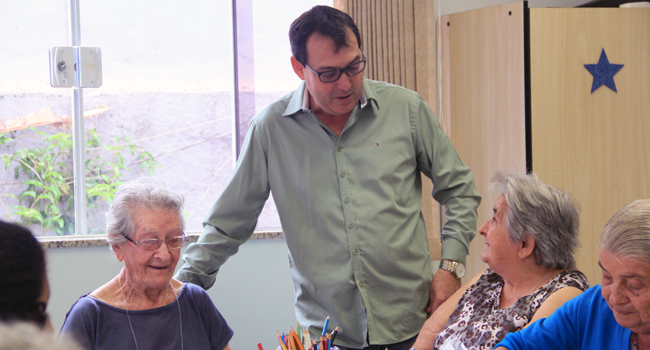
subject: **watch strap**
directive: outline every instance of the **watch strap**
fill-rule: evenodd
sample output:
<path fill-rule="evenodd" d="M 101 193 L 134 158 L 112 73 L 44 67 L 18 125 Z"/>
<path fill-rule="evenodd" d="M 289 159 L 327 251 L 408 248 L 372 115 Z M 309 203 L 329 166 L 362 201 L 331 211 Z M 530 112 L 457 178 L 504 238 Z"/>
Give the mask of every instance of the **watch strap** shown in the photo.
<path fill-rule="evenodd" d="M 439 268 L 443 270 L 448 271 L 452 273 L 458 278 L 458 275 L 456 269 L 458 265 L 458 262 L 456 261 L 444 259 L 442 260 L 441 260 Z"/>

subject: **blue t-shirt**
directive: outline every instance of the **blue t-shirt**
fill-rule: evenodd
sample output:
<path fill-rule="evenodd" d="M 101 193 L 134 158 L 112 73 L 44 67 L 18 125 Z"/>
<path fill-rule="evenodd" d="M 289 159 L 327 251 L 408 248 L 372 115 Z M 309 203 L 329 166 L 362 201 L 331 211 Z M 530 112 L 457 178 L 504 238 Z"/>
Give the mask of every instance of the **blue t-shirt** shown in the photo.
<path fill-rule="evenodd" d="M 611 310 L 601 294 L 601 284 L 589 289 L 580 295 L 566 302 L 547 318 L 541 319 L 519 332 L 509 334 L 501 343 L 497 344 L 495 348 L 501 346 L 511 350 L 539 350 L 556 349 L 579 350 L 596 350 L 600 349 L 615 350 L 628 350 L 629 346 L 631 331 L 621 326 L 617 323 Z"/>
<path fill-rule="evenodd" d="M 232 330 L 218 311 L 205 291 L 196 285 L 185 283 L 182 288 L 177 300 L 166 306 L 152 309 L 128 312 L 128 319 L 126 310 L 116 308 L 87 295 L 80 298 L 72 307 L 66 316 L 61 332 L 74 338 L 87 349 L 105 349 L 109 350 L 122 349 L 136 349 L 135 337 L 139 350 L 181 349 L 181 340 L 185 349 L 192 350 L 199 349 L 222 350 L 229 342 L 233 335 Z M 180 304 L 181 319 L 179 319 L 179 305 Z"/>

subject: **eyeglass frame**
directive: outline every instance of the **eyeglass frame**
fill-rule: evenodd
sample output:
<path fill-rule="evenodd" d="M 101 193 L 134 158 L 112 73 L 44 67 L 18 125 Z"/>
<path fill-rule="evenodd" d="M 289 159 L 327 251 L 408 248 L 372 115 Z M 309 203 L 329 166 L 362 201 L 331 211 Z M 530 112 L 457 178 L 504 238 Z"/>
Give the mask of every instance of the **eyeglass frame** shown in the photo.
<path fill-rule="evenodd" d="M 146 251 L 154 251 L 158 249 L 159 249 L 162 244 L 162 242 L 164 242 L 167 248 L 171 250 L 175 250 L 184 247 L 187 243 L 189 239 L 186 235 L 184 231 L 180 231 L 183 233 L 179 236 L 175 236 L 168 239 L 171 239 L 181 237 L 182 237 L 182 243 L 179 247 L 175 248 L 170 247 L 167 243 L 167 239 L 163 240 L 156 238 L 150 238 L 138 240 L 137 242 L 132 239 L 127 235 L 123 233 L 121 233 L 121 235 L 140 249 Z M 139 246 L 138 244 L 146 240 L 156 240 L 161 242 L 156 248 L 151 250 L 147 250 Z"/>
<path fill-rule="evenodd" d="M 318 75 L 319 79 L 322 83 L 333 83 L 339 80 L 343 73 L 351 77 L 359 74 L 363 72 L 366 68 L 367 58 L 364 53 L 362 49 L 360 49 L 363 59 L 358 62 L 351 64 L 346 67 L 342 69 L 337 69 L 320 72 L 317 71 L 311 67 L 305 62 L 304 65 L 308 68 L 313 72 Z M 338 77 L 334 80 L 326 82 L 322 80 L 321 75 L 328 73 L 334 72 L 338 71 L 339 73 Z M 363 64 L 363 68 L 355 74 L 350 74 L 347 72 L 351 67 L 359 64 Z"/>

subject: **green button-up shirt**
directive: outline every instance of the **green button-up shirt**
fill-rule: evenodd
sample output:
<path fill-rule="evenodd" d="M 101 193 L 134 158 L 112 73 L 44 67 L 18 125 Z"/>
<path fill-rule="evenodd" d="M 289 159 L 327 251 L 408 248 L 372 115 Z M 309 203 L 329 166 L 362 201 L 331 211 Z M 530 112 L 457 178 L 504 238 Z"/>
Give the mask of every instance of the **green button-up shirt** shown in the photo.
<path fill-rule="evenodd" d="M 471 171 L 460 159 L 426 102 L 415 92 L 387 83 L 364 80 L 364 96 L 352 113 L 339 138 L 306 107 L 304 83 L 295 91 L 269 106 L 251 121 L 246 139 L 230 182 L 205 219 L 203 233 L 198 242 L 187 248 L 178 278 L 209 287 L 214 283 L 217 270 L 252 235 L 260 212 L 271 190 L 278 210 L 289 254 L 290 267 L 295 284 L 296 314 L 302 328 L 309 329 L 313 337 L 321 332 L 324 320 L 329 314 L 331 327 L 341 326 L 335 343 L 346 347 L 362 348 L 369 344 L 391 344 L 410 338 L 418 333 L 427 317 L 426 313 L 432 276 L 424 220 L 420 210 L 422 197 L 421 172 L 431 178 L 434 184 L 433 198 L 446 206 L 446 221 L 442 234 L 444 245 L 443 258 L 464 261 L 476 229 L 476 209 L 481 199 L 475 189 Z"/>

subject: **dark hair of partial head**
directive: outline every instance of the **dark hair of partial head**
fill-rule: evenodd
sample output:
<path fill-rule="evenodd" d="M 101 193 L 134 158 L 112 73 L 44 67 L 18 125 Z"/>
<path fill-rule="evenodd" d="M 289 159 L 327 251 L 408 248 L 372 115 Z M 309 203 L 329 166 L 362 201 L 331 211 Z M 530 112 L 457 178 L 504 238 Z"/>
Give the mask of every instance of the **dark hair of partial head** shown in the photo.
<path fill-rule="evenodd" d="M 32 234 L 26 229 L 17 225 L 0 221 L 0 317 L 0 321 L 31 321 L 41 326 L 45 324 L 46 318 L 45 311 L 38 301 L 42 293 L 45 274 L 45 256 L 40 244 Z"/>
<path fill-rule="evenodd" d="M 322 36 L 330 38 L 335 42 L 337 52 L 343 46 L 349 46 L 350 44 L 347 35 L 347 29 L 350 28 L 356 37 L 359 48 L 361 48 L 362 43 L 358 28 L 351 17 L 347 14 L 339 10 L 328 6 L 318 5 L 305 12 L 296 19 L 292 24 L 290 28 L 289 35 L 292 53 L 298 62 L 304 65 L 307 63 L 307 40 L 314 34 L 318 34 Z"/>

